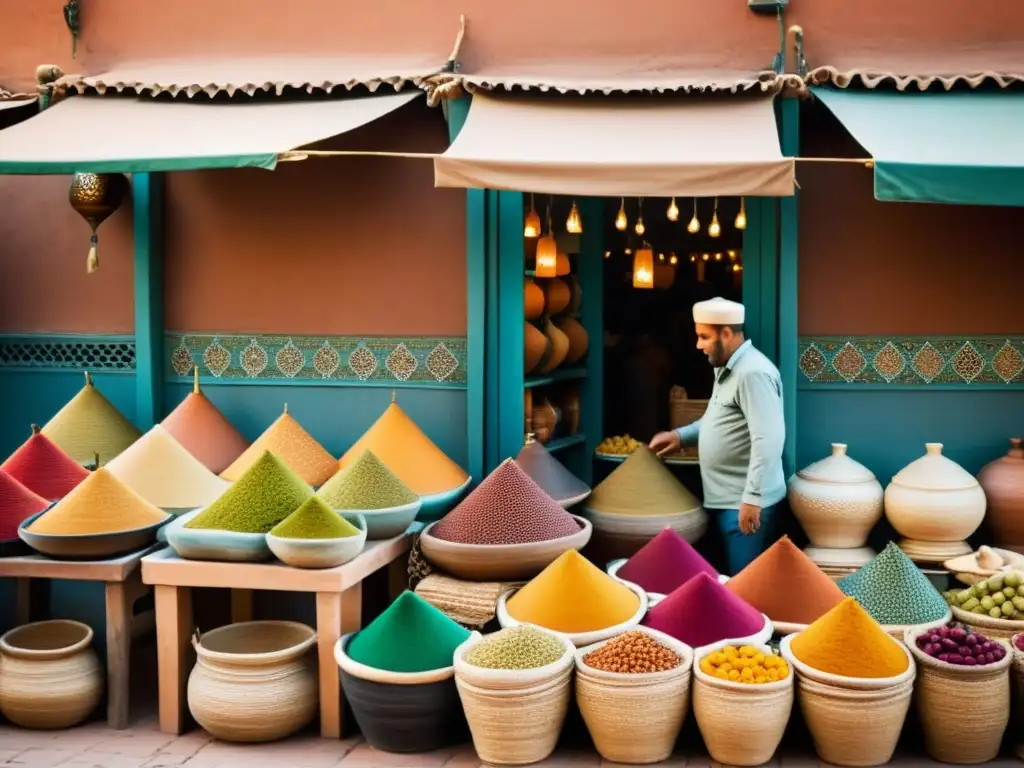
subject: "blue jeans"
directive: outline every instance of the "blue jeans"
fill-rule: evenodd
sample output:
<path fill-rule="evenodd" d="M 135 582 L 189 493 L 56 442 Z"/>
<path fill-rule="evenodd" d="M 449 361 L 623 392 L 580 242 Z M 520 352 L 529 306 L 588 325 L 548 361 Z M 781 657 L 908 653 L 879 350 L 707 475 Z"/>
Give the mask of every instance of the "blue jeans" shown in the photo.
<path fill-rule="evenodd" d="M 759 530 L 750 535 L 744 534 L 739 528 L 739 509 L 729 509 L 709 510 L 716 520 L 723 537 L 729 575 L 735 575 L 761 554 L 773 541 L 772 533 L 775 516 L 775 505 L 761 509 Z"/>

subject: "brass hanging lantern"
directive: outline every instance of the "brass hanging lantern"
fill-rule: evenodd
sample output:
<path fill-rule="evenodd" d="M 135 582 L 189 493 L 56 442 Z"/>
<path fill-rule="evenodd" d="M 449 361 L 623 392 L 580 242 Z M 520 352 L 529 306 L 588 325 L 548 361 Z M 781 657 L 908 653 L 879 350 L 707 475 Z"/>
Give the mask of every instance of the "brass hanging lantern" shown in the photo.
<path fill-rule="evenodd" d="M 119 208 L 129 187 L 127 178 L 122 174 L 75 173 L 69 191 L 69 200 L 73 209 L 86 220 L 92 231 L 87 266 L 88 273 L 94 273 L 98 268 L 98 240 L 97 229 L 105 220 Z"/>

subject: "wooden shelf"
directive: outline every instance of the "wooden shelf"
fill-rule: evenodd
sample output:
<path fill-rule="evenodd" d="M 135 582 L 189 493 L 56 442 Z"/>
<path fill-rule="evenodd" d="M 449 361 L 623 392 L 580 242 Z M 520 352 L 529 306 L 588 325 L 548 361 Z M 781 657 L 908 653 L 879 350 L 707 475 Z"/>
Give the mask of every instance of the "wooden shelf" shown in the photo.
<path fill-rule="evenodd" d="M 588 374 L 585 367 L 578 366 L 558 369 L 548 374 L 526 378 L 524 382 L 524 387 L 529 389 L 549 385 L 558 382 L 586 379 Z"/>
<path fill-rule="evenodd" d="M 577 433 L 568 436 L 552 440 L 545 444 L 545 448 L 552 453 L 574 446 L 586 443 L 586 435 L 583 433 Z"/>

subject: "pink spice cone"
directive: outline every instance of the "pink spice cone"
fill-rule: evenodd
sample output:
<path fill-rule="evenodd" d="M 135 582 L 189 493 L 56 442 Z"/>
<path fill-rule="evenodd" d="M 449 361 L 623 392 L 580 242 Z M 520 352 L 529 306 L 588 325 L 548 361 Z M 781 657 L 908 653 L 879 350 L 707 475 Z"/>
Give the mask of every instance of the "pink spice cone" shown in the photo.
<path fill-rule="evenodd" d="M 624 563 L 617 573 L 618 577 L 638 585 L 648 592 L 667 595 L 699 573 L 705 573 L 717 580 L 719 574 L 682 536 L 672 529 L 666 527 Z"/>
<path fill-rule="evenodd" d="M 663 632 L 693 647 L 709 645 L 723 640 L 744 638 L 757 634 L 764 626 L 764 619 L 760 612 L 729 591 L 714 578 L 706 573 L 700 573 L 672 592 L 649 612 L 642 624 Z"/>

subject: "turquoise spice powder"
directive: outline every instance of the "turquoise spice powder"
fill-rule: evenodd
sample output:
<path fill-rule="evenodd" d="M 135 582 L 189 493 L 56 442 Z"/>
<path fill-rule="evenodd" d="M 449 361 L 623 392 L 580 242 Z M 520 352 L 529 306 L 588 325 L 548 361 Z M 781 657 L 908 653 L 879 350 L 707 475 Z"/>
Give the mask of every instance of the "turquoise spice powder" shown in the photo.
<path fill-rule="evenodd" d="M 861 569 L 839 581 L 838 585 L 844 594 L 854 597 L 875 620 L 884 625 L 904 625 L 921 624 L 940 620 L 947 614 L 948 606 L 943 597 L 909 557 L 895 544 L 890 542 L 883 551 Z"/>

